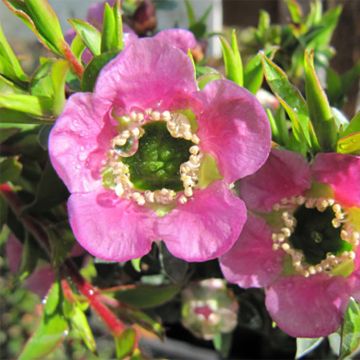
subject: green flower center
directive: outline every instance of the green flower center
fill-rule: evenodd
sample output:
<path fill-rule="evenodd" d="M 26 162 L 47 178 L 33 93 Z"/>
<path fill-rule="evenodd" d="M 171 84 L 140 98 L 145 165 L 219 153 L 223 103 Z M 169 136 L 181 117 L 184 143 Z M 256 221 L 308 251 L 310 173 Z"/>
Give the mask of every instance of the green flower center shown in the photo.
<path fill-rule="evenodd" d="M 295 249 L 302 250 L 305 260 L 309 264 L 314 265 L 318 264 L 327 257 L 327 254 L 339 255 L 345 251 L 351 251 L 352 247 L 351 244 L 341 239 L 341 227 L 336 228 L 331 224 L 336 215 L 331 208 L 328 208 L 322 212 L 319 211 L 315 208 L 307 208 L 304 206 L 300 206 L 294 214 L 296 221 L 296 226 L 289 239 L 290 243 Z"/>
<path fill-rule="evenodd" d="M 137 152 L 133 155 L 129 157 L 124 157 L 121 161 L 128 166 L 130 174 L 130 179 L 133 184 L 135 189 L 140 190 L 151 190 L 149 191 L 159 190 L 164 188 L 179 191 L 183 189 L 183 184 L 180 178 L 180 165 L 189 159 L 189 149 L 194 144 L 190 141 L 180 138 L 175 138 L 171 136 L 164 121 L 159 121 L 147 124 L 143 126 L 144 134 L 139 140 L 139 144 Z"/>

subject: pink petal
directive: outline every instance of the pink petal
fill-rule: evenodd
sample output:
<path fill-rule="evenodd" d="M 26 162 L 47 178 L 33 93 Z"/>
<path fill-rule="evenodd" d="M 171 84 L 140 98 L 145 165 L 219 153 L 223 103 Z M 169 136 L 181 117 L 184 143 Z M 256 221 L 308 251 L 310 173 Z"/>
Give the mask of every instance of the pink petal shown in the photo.
<path fill-rule="evenodd" d="M 68 188 L 70 192 L 87 192 L 97 187 L 101 182 L 101 178 L 100 173 L 102 165 L 102 161 L 106 159 L 106 152 L 110 143 L 110 139 L 115 135 L 115 128 L 111 125 L 106 113 L 107 109 L 100 100 L 87 93 L 77 93 L 69 98 L 63 112 L 56 122 L 50 134 L 49 141 L 49 153 L 52 164 L 58 174 Z"/>
<path fill-rule="evenodd" d="M 22 250 L 23 247 L 21 242 L 16 238 L 16 236 L 11 233 L 10 234 L 7 240 L 5 250 L 7 262 L 11 272 L 16 273 L 19 269 L 21 264 Z"/>
<path fill-rule="evenodd" d="M 263 219 L 250 215 L 239 238 L 233 247 L 224 255 L 220 259 L 221 268 L 225 278 L 230 282 L 235 283 L 244 288 L 255 287 L 261 287 L 268 286 L 278 277 L 282 270 L 283 251 L 274 251 L 272 247 L 271 230 Z"/>
<path fill-rule="evenodd" d="M 155 108 L 159 110 L 163 110 L 188 106 L 190 94 L 197 90 L 196 85 L 193 66 L 189 58 L 181 51 L 164 42 L 151 38 L 141 39 L 132 43 L 113 60 L 102 69 L 96 84 L 95 93 L 109 101 L 115 103 L 124 108 L 126 112 L 139 108 L 143 110 L 147 108 Z"/>
<path fill-rule="evenodd" d="M 79 194 L 72 194 L 68 202 L 69 221 L 75 236 L 83 248 L 93 255 L 105 260 L 114 261 L 125 261 L 143 256 L 150 251 L 152 241 L 156 239 L 153 228 L 156 215 L 150 210 L 144 207 L 140 207 L 132 201 L 117 198 L 111 191 L 105 192 L 102 188 L 89 193 Z"/>
<path fill-rule="evenodd" d="M 216 182 L 204 190 L 201 190 L 195 193 L 194 198 L 183 205 L 179 205 L 164 217 L 159 219 L 158 227 L 159 237 L 165 242 L 167 247 L 172 254 L 177 257 L 189 261 L 205 261 L 218 257 L 230 249 L 238 237 L 246 220 L 246 209 L 242 200 L 232 194 L 225 183 L 221 182 Z"/>
<path fill-rule="evenodd" d="M 285 277 L 271 286 L 266 292 L 266 306 L 273 319 L 282 330 L 294 337 L 304 337 L 311 338 L 315 337 L 326 336 L 335 331 L 339 327 L 350 296 L 346 278 L 342 277 L 330 277 L 326 275 L 316 275 L 309 278 L 305 278 L 301 276 L 293 276 Z"/>
<path fill-rule="evenodd" d="M 239 182 L 239 193 L 246 203 L 248 207 L 254 210 L 265 211 L 270 211 L 273 205 L 283 198 L 301 194 L 310 187 L 310 169 L 305 159 L 299 154 L 290 151 L 273 149 L 265 165 L 257 172 L 253 175 L 247 177 Z"/>
<path fill-rule="evenodd" d="M 25 287 L 36 294 L 42 299 L 48 292 L 51 286 L 55 280 L 55 275 L 50 265 L 45 265 L 38 268 L 26 279 L 25 283 Z"/>
<path fill-rule="evenodd" d="M 199 97 L 202 102 L 202 112 L 198 115 L 199 129 L 198 134 L 201 140 L 201 148 L 205 151 L 212 153 L 217 159 L 221 172 L 227 182 L 233 182 L 238 179 L 253 173 L 264 163 L 269 153 L 271 136 L 269 123 L 265 112 L 260 104 L 253 95 L 246 90 L 227 80 L 218 80 L 209 83 L 199 95 Z"/>
<path fill-rule="evenodd" d="M 336 199 L 343 204 L 349 206 L 355 205 L 360 206 L 360 156 L 356 156 L 331 153 L 323 153 L 317 155 L 312 167 L 313 175 L 316 181 L 330 185 L 334 191 Z"/>
<path fill-rule="evenodd" d="M 192 32 L 184 29 L 167 29 L 160 32 L 153 37 L 156 39 L 162 41 L 171 45 L 181 50 L 186 53 L 189 49 L 193 49 L 197 46 L 197 42 L 195 37 Z"/>

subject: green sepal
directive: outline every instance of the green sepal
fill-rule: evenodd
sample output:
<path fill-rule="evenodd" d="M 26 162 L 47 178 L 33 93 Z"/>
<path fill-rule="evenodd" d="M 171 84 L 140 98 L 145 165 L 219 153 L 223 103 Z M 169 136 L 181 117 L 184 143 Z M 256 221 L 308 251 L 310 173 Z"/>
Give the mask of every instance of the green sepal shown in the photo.
<path fill-rule="evenodd" d="M 306 97 L 310 118 L 312 123 L 318 140 L 323 151 L 330 151 L 334 150 L 337 138 L 337 128 L 333 114 L 326 95 L 322 88 L 314 67 L 314 50 L 309 51 L 305 51 L 305 61 L 304 65 L 305 73 L 305 89 Z"/>
<path fill-rule="evenodd" d="M 108 3 L 105 3 L 104 9 L 103 24 L 103 28 L 101 40 L 101 53 L 106 52 L 117 48 L 116 27 L 113 9 L 112 9 Z"/>
<path fill-rule="evenodd" d="M 226 78 L 233 81 L 242 87 L 244 82 L 243 77 L 243 67 L 240 53 L 238 47 L 236 33 L 234 29 L 231 38 L 231 46 L 224 37 L 220 37 L 225 68 Z"/>
<path fill-rule="evenodd" d="M 323 342 L 324 338 L 320 337 L 321 338 L 296 338 L 296 352 L 295 359 L 299 359 L 306 355 L 310 353 L 315 349 Z"/>
<path fill-rule="evenodd" d="M 68 21 L 77 33 L 81 38 L 84 43 L 89 49 L 94 56 L 100 55 L 101 51 L 101 35 L 99 31 L 92 25 L 85 21 L 78 19 L 69 19 Z"/>

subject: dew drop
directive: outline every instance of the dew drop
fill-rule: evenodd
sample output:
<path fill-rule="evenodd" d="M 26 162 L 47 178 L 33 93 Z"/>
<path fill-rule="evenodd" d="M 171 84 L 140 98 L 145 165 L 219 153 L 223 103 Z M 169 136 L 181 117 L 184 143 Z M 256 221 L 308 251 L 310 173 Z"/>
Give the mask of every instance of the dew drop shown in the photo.
<path fill-rule="evenodd" d="M 133 155 L 137 152 L 139 145 L 139 141 L 135 136 L 131 135 L 127 140 L 125 144 L 121 146 L 116 146 L 114 149 L 117 154 L 122 157 L 129 157 Z"/>

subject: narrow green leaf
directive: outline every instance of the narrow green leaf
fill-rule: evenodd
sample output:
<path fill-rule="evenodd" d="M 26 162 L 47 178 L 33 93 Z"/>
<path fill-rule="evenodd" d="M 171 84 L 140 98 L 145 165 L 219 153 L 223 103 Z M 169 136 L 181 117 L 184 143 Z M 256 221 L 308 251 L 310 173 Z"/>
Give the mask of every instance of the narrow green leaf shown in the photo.
<path fill-rule="evenodd" d="M 144 309 L 159 306 L 165 303 L 173 298 L 180 291 L 180 287 L 176 285 L 154 286 L 142 285 L 137 286 L 137 287 L 130 289 L 118 291 L 115 294 L 116 298 L 125 303 L 135 307 Z"/>
<path fill-rule="evenodd" d="M 95 85 L 97 77 L 101 69 L 112 59 L 118 54 L 118 51 L 110 51 L 112 52 L 107 52 L 93 58 L 91 62 L 87 66 L 83 75 L 81 87 L 83 91 L 89 91 L 89 92 L 93 91 L 93 89 Z"/>
<path fill-rule="evenodd" d="M 76 304 L 74 304 L 70 319 L 72 329 L 80 336 L 89 350 L 94 353 L 96 352 L 96 343 L 92 331 L 90 327 L 86 316 L 81 308 Z"/>
<path fill-rule="evenodd" d="M 101 52 L 103 53 L 108 51 L 117 49 L 117 48 L 116 25 L 113 10 L 108 3 L 105 3 L 104 10 L 103 24 L 103 28 L 101 42 Z"/>
<path fill-rule="evenodd" d="M 24 245 L 22 249 L 21 262 L 19 272 L 19 277 L 21 281 L 25 280 L 28 276 L 30 276 L 35 269 L 37 264 L 38 258 L 38 249 L 35 245 L 33 241 L 27 236 L 25 240 Z"/>
<path fill-rule="evenodd" d="M 123 26 L 121 8 L 121 4 L 120 0 L 116 0 L 115 4 L 113 8 L 115 23 L 115 29 L 116 47 L 113 49 L 122 50 L 124 46 L 123 31 Z"/>
<path fill-rule="evenodd" d="M 324 338 L 320 337 L 322 338 L 296 338 L 296 352 L 295 359 L 299 359 L 313 351 L 313 350 L 319 346 L 324 339 Z"/>
<path fill-rule="evenodd" d="M 355 353 L 360 347 L 360 307 L 358 303 L 352 298 L 351 298 L 349 302 L 347 310 L 344 317 L 344 320 L 341 331 L 341 342 L 340 359 L 343 359 Z"/>
<path fill-rule="evenodd" d="M 51 72 L 51 77 L 53 89 L 53 107 L 52 112 L 56 115 L 60 115 L 66 102 L 65 93 L 66 77 L 69 70 L 70 70 L 69 63 L 64 60 L 58 60 L 53 64 Z"/>
<path fill-rule="evenodd" d="M 133 351 L 135 346 L 136 340 L 136 333 L 134 329 L 130 328 L 128 328 L 122 332 L 120 336 L 114 338 L 115 342 L 116 350 L 116 358 L 119 359 L 124 359 L 130 355 Z"/>
<path fill-rule="evenodd" d="M 17 57 L 10 46 L 3 32 L 2 28 L 0 23 L 0 73 L 4 74 L 7 77 L 16 81 L 24 82 L 28 80 L 28 76 L 24 72 Z"/>
<path fill-rule="evenodd" d="M 360 110 L 352 119 L 349 124 L 341 134 L 342 138 L 344 136 L 350 135 L 355 133 L 360 132 Z"/>
<path fill-rule="evenodd" d="M 31 29 L 38 38 L 42 44 L 57 55 L 62 55 L 65 47 L 67 46 L 63 36 L 59 21 L 55 13 L 49 4 L 47 0 L 29 0 L 25 1 L 13 0 L 4 0 L 5 5 L 17 16 L 21 18 L 24 23 Z"/>
<path fill-rule="evenodd" d="M 268 34 L 270 26 L 270 22 L 271 22 L 269 13 L 264 10 L 261 9 L 259 12 L 259 17 L 258 26 L 256 32 L 256 36 L 259 42 L 260 41 L 262 43 L 264 38 L 266 38 Z"/>
<path fill-rule="evenodd" d="M 7 202 L 2 198 L 4 197 L 0 196 L 0 237 L 1 239 L 1 234 L 3 231 L 4 226 L 7 222 L 8 207 Z M 0 240 L 0 245 L 2 245 L 1 242 Z"/>
<path fill-rule="evenodd" d="M 40 64 L 33 75 L 31 79 L 30 86 L 30 91 L 31 95 L 38 96 L 48 97 L 53 98 L 54 94 L 53 84 L 51 77 L 51 70 L 53 65 L 55 61 L 54 59 L 45 58 L 40 58 Z"/>
<path fill-rule="evenodd" d="M 15 124 L 13 123 L 22 124 L 51 124 L 53 123 L 55 119 L 50 117 L 36 117 L 20 111 L 11 110 L 7 109 L 1 109 L 0 107 L 0 124 Z"/>
<path fill-rule="evenodd" d="M 16 157 L 11 157 L 0 160 L 0 183 L 13 182 L 15 182 L 19 177 L 21 173 L 22 169 L 22 165 L 18 160 Z"/>
<path fill-rule="evenodd" d="M 299 24 L 302 22 L 302 16 L 303 18 L 302 10 L 299 4 L 298 4 L 296 0 L 286 0 L 286 3 L 293 22 Z"/>
<path fill-rule="evenodd" d="M 305 73 L 305 88 L 306 96 L 310 117 L 312 123 L 320 145 L 324 151 L 329 151 L 334 150 L 337 138 L 337 129 L 334 117 L 326 95 L 322 88 L 314 67 L 314 51 L 305 51 L 305 61 L 304 65 Z"/>
<path fill-rule="evenodd" d="M 357 132 L 350 135 L 345 136 L 338 140 L 337 145 L 337 152 L 340 153 L 345 154 L 360 155 L 360 132 Z"/>
<path fill-rule="evenodd" d="M 219 333 L 217 334 L 216 334 L 213 340 L 213 343 L 216 350 L 220 353 L 223 358 L 227 358 L 231 349 L 233 337 L 232 333 Z"/>
<path fill-rule="evenodd" d="M 101 51 L 101 33 L 93 26 L 85 21 L 78 19 L 69 19 L 68 21 L 75 30 L 82 40 L 92 53 L 92 54 L 96 56 L 100 55 Z"/>
<path fill-rule="evenodd" d="M 291 122 L 294 135 L 298 142 L 304 142 L 310 148 L 317 149 L 318 145 L 316 142 L 316 136 L 309 120 L 309 116 L 306 103 L 299 90 L 289 82 L 287 76 L 282 69 L 281 69 L 267 57 L 263 53 L 262 58 L 264 73 L 268 84 L 289 116 Z"/>
<path fill-rule="evenodd" d="M 40 116 L 51 114 L 52 102 L 50 98 L 37 96 L 17 94 L 0 94 L 0 109 L 3 108 L 11 110 L 23 112 L 31 115 Z"/>
<path fill-rule="evenodd" d="M 189 24 L 189 28 L 190 27 L 196 23 L 196 16 L 192 5 L 190 1 L 189 0 L 185 0 L 185 4 L 186 8 L 187 16 Z"/>
<path fill-rule="evenodd" d="M 20 128 L 14 127 L 10 127 L 6 128 L 0 128 L 0 144 L 4 143 L 6 141 L 14 135 L 20 132 L 21 130 Z"/>
<path fill-rule="evenodd" d="M 86 46 L 83 41 L 80 35 L 78 34 L 76 34 L 76 35 L 72 41 L 71 44 L 70 48 L 75 57 L 79 60 L 80 60 L 83 53 L 86 48 Z"/>
<path fill-rule="evenodd" d="M 68 324 L 63 315 L 61 309 L 61 299 L 62 297 L 60 283 L 55 283 L 52 287 L 46 299 L 42 317 L 39 326 L 28 342 L 26 343 L 25 347 L 19 357 L 19 360 L 30 360 L 43 358 L 50 353 L 63 341 L 67 334 L 68 328 Z"/>
<path fill-rule="evenodd" d="M 138 272 L 141 272 L 141 256 L 140 258 L 132 259 L 131 262 L 133 269 Z"/>
<path fill-rule="evenodd" d="M 231 46 L 224 37 L 220 37 L 225 68 L 226 78 L 233 81 L 242 87 L 243 83 L 243 73 L 241 57 L 237 45 L 236 34 L 233 30 L 231 42 Z"/>

